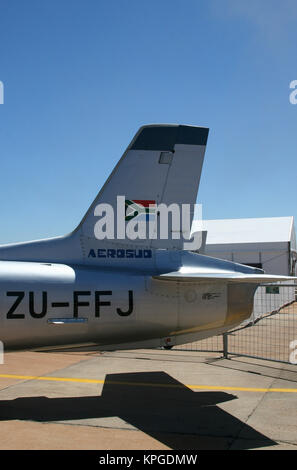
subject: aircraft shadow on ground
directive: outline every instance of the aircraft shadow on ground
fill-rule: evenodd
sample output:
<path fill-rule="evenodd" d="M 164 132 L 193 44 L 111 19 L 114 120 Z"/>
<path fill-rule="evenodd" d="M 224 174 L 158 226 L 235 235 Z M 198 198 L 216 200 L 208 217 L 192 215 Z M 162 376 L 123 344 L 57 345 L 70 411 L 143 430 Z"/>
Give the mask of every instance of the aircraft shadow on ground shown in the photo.
<path fill-rule="evenodd" d="M 27 397 L 0 401 L 0 420 L 26 420 L 42 422 L 69 422 L 111 417 L 119 417 L 126 422 L 156 439 L 172 449 L 184 450 L 189 449 L 206 449 L 229 448 L 244 430 L 244 439 L 240 439 L 240 449 L 248 449 L 275 445 L 275 442 L 263 435 L 222 409 L 216 405 L 238 398 L 231 394 L 217 391 L 195 392 L 173 378 L 164 372 L 142 372 L 138 373 L 108 374 L 106 378 L 101 395 L 94 396 L 53 398 L 41 397 Z M 96 426 L 95 421 L 89 424 Z M 104 428 L 104 422 L 99 424 Z"/>

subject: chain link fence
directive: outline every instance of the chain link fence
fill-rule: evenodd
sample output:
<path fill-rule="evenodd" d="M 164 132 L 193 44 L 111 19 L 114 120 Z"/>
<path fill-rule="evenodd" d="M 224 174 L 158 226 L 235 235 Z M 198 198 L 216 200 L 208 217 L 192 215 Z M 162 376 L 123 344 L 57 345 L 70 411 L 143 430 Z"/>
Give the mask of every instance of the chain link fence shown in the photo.
<path fill-rule="evenodd" d="M 175 347 L 175 349 L 202 352 L 216 352 L 221 354 L 225 357 L 234 356 L 245 356 L 287 363 L 297 363 L 297 293 L 295 284 L 283 284 L 280 283 L 267 286 L 261 286 L 257 289 L 254 300 L 254 309 L 251 317 L 237 328 L 223 335 L 212 337 L 207 339 L 184 345 Z"/>

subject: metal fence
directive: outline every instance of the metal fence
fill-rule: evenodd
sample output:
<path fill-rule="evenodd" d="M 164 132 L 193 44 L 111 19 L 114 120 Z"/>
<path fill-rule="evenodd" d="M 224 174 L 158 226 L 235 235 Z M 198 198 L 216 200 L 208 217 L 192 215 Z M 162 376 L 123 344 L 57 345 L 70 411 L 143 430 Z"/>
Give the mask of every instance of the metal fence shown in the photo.
<path fill-rule="evenodd" d="M 225 357 L 238 356 L 245 356 L 287 363 L 297 363 L 297 309 L 296 284 L 274 284 L 272 285 L 259 287 L 255 295 L 253 313 L 249 320 L 245 322 L 237 328 L 223 335 L 218 336 L 180 346 L 175 347 L 175 349 L 191 351 L 208 352 L 216 352 Z"/>

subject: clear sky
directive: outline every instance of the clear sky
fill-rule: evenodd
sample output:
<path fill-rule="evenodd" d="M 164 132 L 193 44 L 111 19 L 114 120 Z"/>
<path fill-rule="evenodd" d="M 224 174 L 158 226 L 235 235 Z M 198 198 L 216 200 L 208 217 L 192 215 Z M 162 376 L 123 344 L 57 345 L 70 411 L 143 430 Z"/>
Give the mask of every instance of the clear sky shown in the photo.
<path fill-rule="evenodd" d="M 297 0 L 113 0 L 0 0 L 0 80 L 4 85 L 4 104 L 0 104 L 0 212 L 1 216 L 0 243 L 35 239 L 68 233 L 77 225 L 138 128 L 147 123 L 177 123 L 207 126 L 210 132 L 198 198 L 198 202 L 203 204 L 203 217 L 208 219 L 297 215 L 297 106 L 290 103 L 290 82 L 297 79 Z"/>

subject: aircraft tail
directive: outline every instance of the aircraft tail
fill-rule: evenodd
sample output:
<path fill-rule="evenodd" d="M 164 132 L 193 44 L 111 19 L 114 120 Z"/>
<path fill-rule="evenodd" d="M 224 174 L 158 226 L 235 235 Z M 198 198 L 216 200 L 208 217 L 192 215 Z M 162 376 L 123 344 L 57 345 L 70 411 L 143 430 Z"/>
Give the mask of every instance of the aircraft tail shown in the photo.
<path fill-rule="evenodd" d="M 9 245 L 0 247 L 0 259 L 35 261 L 45 261 L 50 260 L 54 262 L 69 261 L 77 263 L 97 264 L 100 257 L 106 258 L 106 264 L 117 263 L 115 258 L 128 257 L 151 257 L 151 248 L 183 249 L 185 230 L 181 219 L 178 228 L 172 214 L 168 212 L 168 236 L 160 236 L 157 226 L 158 222 L 158 207 L 175 205 L 181 215 L 183 205 L 191 205 L 187 230 L 190 230 L 200 179 L 209 130 L 208 128 L 183 125 L 159 124 L 157 125 L 147 125 L 140 128 L 78 226 L 72 233 L 63 237 Z M 139 236 L 137 230 L 143 221 L 150 220 L 150 234 L 146 231 L 145 237 Z M 114 219 L 107 219 L 113 210 Z M 103 234 L 105 238 L 99 238 Z"/>
<path fill-rule="evenodd" d="M 85 240 L 92 240 L 93 247 L 94 238 L 99 237 L 105 221 L 102 217 L 102 211 L 106 205 L 113 207 L 114 215 L 120 218 L 110 227 L 114 234 L 115 240 L 106 240 L 107 245 L 114 245 L 116 241 L 128 247 L 135 246 L 143 246 L 157 248 L 171 248 L 181 249 L 184 241 L 183 236 L 186 230 L 182 220 L 182 208 L 186 205 L 191 208 L 187 222 L 191 225 L 198 190 L 209 129 L 201 127 L 163 124 L 164 125 L 148 125 L 141 127 L 116 166 L 82 220 L 77 230 L 80 230 Z M 169 209 L 168 216 L 168 237 L 160 234 L 157 227 L 159 212 L 158 207 Z M 151 229 L 149 235 L 147 224 L 145 237 L 132 238 L 143 221 L 150 222 L 155 234 L 153 238 Z M 172 213 L 171 208 L 179 213 L 179 224 Z M 119 221 L 123 221 L 124 225 L 119 226 Z"/>

